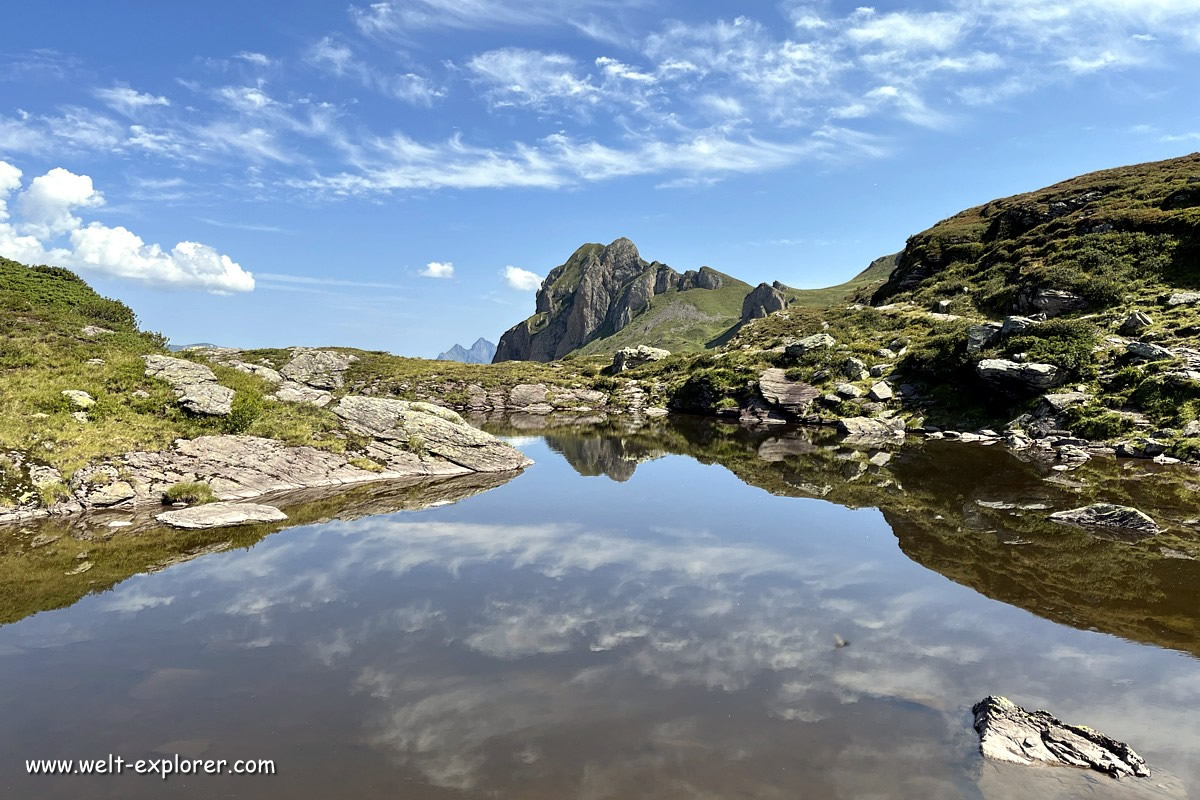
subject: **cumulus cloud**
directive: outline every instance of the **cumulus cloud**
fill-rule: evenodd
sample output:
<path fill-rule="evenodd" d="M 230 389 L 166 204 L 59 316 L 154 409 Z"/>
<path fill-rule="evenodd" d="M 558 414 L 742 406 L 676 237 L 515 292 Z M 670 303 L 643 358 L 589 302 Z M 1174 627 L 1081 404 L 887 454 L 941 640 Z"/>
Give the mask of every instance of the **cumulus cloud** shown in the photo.
<path fill-rule="evenodd" d="M 531 271 L 510 265 L 505 267 L 504 274 L 504 278 L 508 286 L 514 289 L 524 291 L 534 291 L 538 289 L 542 281 L 541 277 Z"/>
<path fill-rule="evenodd" d="M 420 273 L 421 276 L 430 278 L 443 279 L 453 278 L 454 272 L 454 266 L 452 262 L 444 262 L 430 261 Z"/>
<path fill-rule="evenodd" d="M 21 187 L 21 170 L 0 160 L 0 255 L 27 263 L 51 263 L 102 276 L 126 279 L 156 285 L 203 289 L 215 292 L 249 291 L 254 288 L 254 277 L 229 257 L 204 244 L 184 240 L 168 250 L 155 243 L 148 243 L 125 227 L 111 227 L 96 221 L 86 223 L 73 212 L 101 206 L 105 200 L 88 175 L 79 175 L 59 167 L 33 179 L 25 189 L 18 193 L 10 215 L 7 203 L 8 196 Z"/>

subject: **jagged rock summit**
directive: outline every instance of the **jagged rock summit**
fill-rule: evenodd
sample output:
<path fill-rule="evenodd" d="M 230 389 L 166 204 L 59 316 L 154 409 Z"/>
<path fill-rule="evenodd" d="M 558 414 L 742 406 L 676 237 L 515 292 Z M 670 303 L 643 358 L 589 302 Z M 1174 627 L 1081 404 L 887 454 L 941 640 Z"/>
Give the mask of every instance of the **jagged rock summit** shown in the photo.
<path fill-rule="evenodd" d="M 448 350 L 438 355 L 436 360 L 456 361 L 466 363 L 488 364 L 492 362 L 497 349 L 496 345 L 480 336 L 469 349 L 457 343 Z"/>
<path fill-rule="evenodd" d="M 607 245 L 587 244 L 579 248 L 566 262 L 550 271 L 537 294 L 535 314 L 508 330 L 501 338 L 493 361 L 524 360 L 551 361 L 583 348 L 585 352 L 612 352 L 624 346 L 647 344 L 672 350 L 699 349 L 740 321 L 742 301 L 751 288 L 747 284 L 707 267 L 681 273 L 663 263 L 643 260 L 632 240 L 620 238 Z"/>

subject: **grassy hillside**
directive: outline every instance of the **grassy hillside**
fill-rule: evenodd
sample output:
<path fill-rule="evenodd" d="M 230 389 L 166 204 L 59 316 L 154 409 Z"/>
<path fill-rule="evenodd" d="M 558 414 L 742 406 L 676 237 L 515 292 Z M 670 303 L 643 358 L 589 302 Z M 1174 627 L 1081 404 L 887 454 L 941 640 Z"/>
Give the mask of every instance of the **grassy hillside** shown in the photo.
<path fill-rule="evenodd" d="M 576 355 L 610 354 L 621 348 L 648 345 L 676 352 L 694 352 L 716 346 L 723 335 L 739 322 L 743 300 L 752 287 L 738 279 L 712 270 L 722 278 L 722 287 L 714 290 L 703 289 L 671 290 L 651 298 L 649 307 L 623 329 L 593 341 L 575 351 Z"/>
<path fill-rule="evenodd" d="M 876 303 L 908 300 L 924 305 L 951 298 L 955 313 L 976 311 L 995 316 L 1023 309 L 1025 298 L 1041 287 L 1075 292 L 1087 302 L 1089 312 L 1151 300 L 1166 289 L 1200 287 L 1200 153 L 1179 158 L 1118 168 L 1080 176 L 1036 191 L 997 200 L 964 211 L 910 238 L 891 279 L 872 295 Z"/>
<path fill-rule="evenodd" d="M 829 308 L 844 304 L 857 295 L 875 290 L 886 281 L 896 265 L 900 254 L 896 253 L 876 259 L 863 271 L 846 282 L 834 286 L 817 289 L 789 289 L 785 294 L 790 306 L 800 308 Z"/>

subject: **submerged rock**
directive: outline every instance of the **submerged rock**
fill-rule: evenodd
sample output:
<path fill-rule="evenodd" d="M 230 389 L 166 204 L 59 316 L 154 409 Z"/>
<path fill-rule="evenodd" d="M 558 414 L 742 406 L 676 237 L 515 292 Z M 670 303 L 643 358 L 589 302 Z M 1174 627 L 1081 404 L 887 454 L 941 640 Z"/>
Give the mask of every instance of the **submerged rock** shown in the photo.
<path fill-rule="evenodd" d="M 1128 745 L 1086 727 L 1066 724 L 1045 710 L 1027 711 L 1001 696 L 988 696 L 972 708 L 975 729 L 980 736 L 980 753 L 987 758 L 1023 765 L 1043 764 L 1086 768 L 1105 773 L 1115 778 L 1130 777 L 1149 777 L 1151 773 L 1145 761 Z"/>
<path fill-rule="evenodd" d="M 154 519 L 177 528 L 192 529 L 204 529 L 254 523 L 283 521 L 287 519 L 287 515 L 273 506 L 249 503 L 221 502 L 160 513 Z"/>
<path fill-rule="evenodd" d="M 1054 513 L 1048 516 L 1051 521 L 1089 527 L 1097 527 L 1118 529 L 1148 536 L 1156 535 L 1162 531 L 1155 521 L 1146 514 L 1136 508 L 1105 503 L 1099 503 L 1078 508 Z"/>

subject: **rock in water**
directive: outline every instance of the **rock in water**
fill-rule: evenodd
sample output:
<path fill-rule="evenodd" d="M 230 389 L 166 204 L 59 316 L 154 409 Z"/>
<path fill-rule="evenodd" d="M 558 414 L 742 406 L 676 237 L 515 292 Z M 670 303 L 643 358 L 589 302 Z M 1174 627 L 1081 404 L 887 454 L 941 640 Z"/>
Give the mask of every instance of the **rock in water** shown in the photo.
<path fill-rule="evenodd" d="M 158 521 L 175 527 L 187 529 L 204 529 L 254 523 L 283 521 L 287 519 L 286 515 L 275 507 L 261 504 L 226 502 L 220 502 L 161 513 L 154 518 Z"/>
<path fill-rule="evenodd" d="M 1153 519 L 1143 512 L 1135 508 L 1104 503 L 1101 503 L 1054 513 L 1048 516 L 1051 521 L 1088 527 L 1114 528 L 1147 536 L 1158 535 L 1162 530 Z"/>
<path fill-rule="evenodd" d="M 1150 777 L 1150 769 L 1142 758 L 1126 744 L 1112 739 L 1087 727 L 1066 724 L 1044 710 L 1030 712 L 999 696 L 988 696 L 973 707 L 974 727 L 980 736 L 980 751 L 985 757 L 1016 764 L 1031 765 L 1037 763 L 1088 768 L 1116 777 Z"/>

